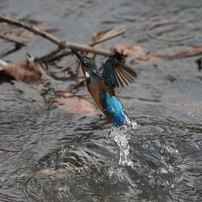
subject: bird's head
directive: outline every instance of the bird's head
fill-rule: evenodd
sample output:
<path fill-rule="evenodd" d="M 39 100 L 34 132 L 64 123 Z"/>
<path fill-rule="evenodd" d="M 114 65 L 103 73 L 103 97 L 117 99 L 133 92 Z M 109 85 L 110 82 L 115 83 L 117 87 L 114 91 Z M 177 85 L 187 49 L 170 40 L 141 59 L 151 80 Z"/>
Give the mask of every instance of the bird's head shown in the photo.
<path fill-rule="evenodd" d="M 95 63 L 91 58 L 84 56 L 84 57 L 79 54 L 75 49 L 71 48 L 72 52 L 76 55 L 79 60 L 80 60 L 83 72 L 86 79 L 90 78 L 92 75 L 92 73 L 97 71 L 97 68 Z"/>

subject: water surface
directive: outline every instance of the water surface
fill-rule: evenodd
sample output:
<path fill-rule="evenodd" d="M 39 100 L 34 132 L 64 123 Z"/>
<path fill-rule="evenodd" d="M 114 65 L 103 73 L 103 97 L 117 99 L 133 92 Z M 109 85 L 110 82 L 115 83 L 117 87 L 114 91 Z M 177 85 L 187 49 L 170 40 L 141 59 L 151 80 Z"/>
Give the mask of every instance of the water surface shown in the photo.
<path fill-rule="evenodd" d="M 120 149 L 110 134 L 111 126 L 99 111 L 94 115 L 90 116 L 71 114 L 56 106 L 53 102 L 55 91 L 71 91 L 75 81 L 67 81 L 61 84 L 46 82 L 38 87 L 26 85 L 16 81 L 0 83 L 0 199 L 4 201 L 117 201 L 201 201 L 202 173 L 202 126 L 201 122 L 202 104 L 202 74 L 198 70 L 195 61 L 199 56 L 192 57 L 163 61 L 156 59 L 147 63 L 130 64 L 138 74 L 136 82 L 125 88 L 117 89 L 117 93 L 131 118 L 139 124 L 138 128 L 127 131 L 129 147 L 129 158 L 132 164 L 128 165 L 119 165 Z M 122 25 L 126 27 L 125 35 L 102 44 L 102 48 L 109 48 L 118 43 L 128 43 L 132 45 L 139 45 L 150 51 L 166 54 L 173 54 L 174 48 L 186 46 L 202 46 L 202 31 L 201 27 L 202 5 L 200 1 L 123 1 L 73 1 L 21 0 L 15 1 L 9 0 L 0 2 L 0 12 L 8 17 L 20 20 L 29 19 L 42 20 L 46 21 L 46 26 L 61 29 L 55 34 L 58 38 L 79 43 L 87 43 L 95 32 Z M 56 47 L 43 38 L 38 38 L 18 51 L 5 57 L 5 60 L 15 61 L 24 60 L 25 51 L 37 57 L 49 52 Z M 76 90 L 78 95 L 84 95 L 88 101 L 93 103 L 84 85 Z M 96 61 L 98 66 L 107 59 L 99 56 Z M 59 64 L 62 65 L 72 58 L 71 56 L 62 60 Z M 2 53 L 10 44 L 3 45 L 0 49 Z M 172 75 L 176 80 L 172 82 L 168 79 L 168 75 Z"/>

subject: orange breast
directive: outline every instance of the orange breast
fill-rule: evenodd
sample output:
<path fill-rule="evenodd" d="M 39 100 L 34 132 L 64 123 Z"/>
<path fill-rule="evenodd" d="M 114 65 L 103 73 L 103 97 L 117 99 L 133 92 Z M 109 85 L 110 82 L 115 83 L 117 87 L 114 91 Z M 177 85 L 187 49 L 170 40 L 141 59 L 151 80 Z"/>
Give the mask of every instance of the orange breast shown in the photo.
<path fill-rule="evenodd" d="M 91 83 L 87 86 L 87 88 L 88 90 L 95 102 L 100 109 L 103 113 L 108 119 L 111 123 L 111 120 L 109 116 L 107 115 L 102 106 L 100 102 L 100 98 L 101 90 L 100 88 L 95 89 L 95 87 L 93 87 Z"/>

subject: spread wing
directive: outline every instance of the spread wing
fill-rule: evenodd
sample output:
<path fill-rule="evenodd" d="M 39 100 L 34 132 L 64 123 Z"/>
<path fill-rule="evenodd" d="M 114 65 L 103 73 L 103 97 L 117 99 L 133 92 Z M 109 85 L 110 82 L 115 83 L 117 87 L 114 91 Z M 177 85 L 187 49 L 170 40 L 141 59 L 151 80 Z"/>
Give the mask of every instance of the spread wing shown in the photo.
<path fill-rule="evenodd" d="M 112 58 L 106 61 L 104 69 L 102 73 L 103 78 L 105 79 L 110 87 L 113 87 L 111 88 L 122 86 L 123 88 L 125 83 L 127 86 L 129 81 L 131 84 L 135 80 L 132 78 L 137 76 L 136 72 L 133 71 L 130 67 L 126 66 L 123 64 L 118 62 L 116 59 Z"/>

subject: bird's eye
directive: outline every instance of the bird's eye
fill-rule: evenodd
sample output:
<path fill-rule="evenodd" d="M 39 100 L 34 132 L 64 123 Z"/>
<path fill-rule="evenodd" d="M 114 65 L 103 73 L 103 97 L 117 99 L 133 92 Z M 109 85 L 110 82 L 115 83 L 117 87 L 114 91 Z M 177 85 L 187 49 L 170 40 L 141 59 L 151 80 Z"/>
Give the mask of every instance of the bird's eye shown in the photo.
<path fill-rule="evenodd" d="M 83 66 L 87 66 L 87 61 L 83 61 L 82 64 Z"/>

